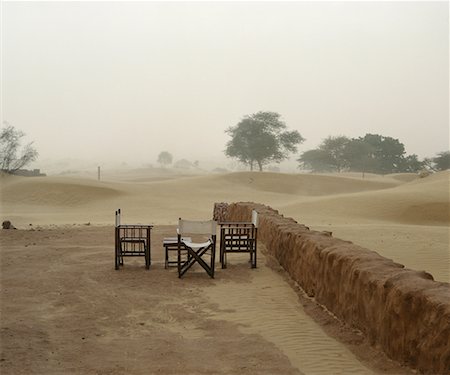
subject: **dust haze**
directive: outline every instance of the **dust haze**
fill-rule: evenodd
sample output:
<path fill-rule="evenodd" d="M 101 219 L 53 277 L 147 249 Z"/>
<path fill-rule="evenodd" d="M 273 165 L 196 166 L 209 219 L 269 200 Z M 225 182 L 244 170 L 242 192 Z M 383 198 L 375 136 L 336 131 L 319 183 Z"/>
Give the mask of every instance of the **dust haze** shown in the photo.
<path fill-rule="evenodd" d="M 243 116 L 262 110 L 279 112 L 290 129 L 299 131 L 307 141 L 299 147 L 299 153 L 316 147 L 328 135 L 362 136 L 369 132 L 397 138 L 406 145 L 406 153 L 428 158 L 449 148 L 449 64 L 448 2 L 404 2 L 218 2 L 2 2 L 2 79 L 1 118 L 26 133 L 41 155 L 32 167 L 61 171 L 77 162 L 90 168 L 99 165 L 143 167 L 156 163 L 158 154 L 163 150 L 172 153 L 175 161 L 183 158 L 196 161 L 206 169 L 220 166 L 228 168 L 236 167 L 223 153 L 228 137 L 224 131 L 239 122 Z M 297 155 L 293 155 L 281 168 L 295 170 Z"/>

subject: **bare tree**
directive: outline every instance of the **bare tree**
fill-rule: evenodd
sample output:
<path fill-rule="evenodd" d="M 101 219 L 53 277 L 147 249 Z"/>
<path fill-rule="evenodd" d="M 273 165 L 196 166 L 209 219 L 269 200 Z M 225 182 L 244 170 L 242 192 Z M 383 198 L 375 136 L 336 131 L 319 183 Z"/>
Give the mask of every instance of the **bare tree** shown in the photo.
<path fill-rule="evenodd" d="M 9 173 L 13 173 L 37 159 L 38 153 L 32 145 L 33 142 L 27 144 L 23 147 L 21 147 L 22 138 L 26 135 L 21 131 L 16 129 L 8 123 L 4 122 L 4 126 L 0 132 L 0 169 L 5 172 Z"/>

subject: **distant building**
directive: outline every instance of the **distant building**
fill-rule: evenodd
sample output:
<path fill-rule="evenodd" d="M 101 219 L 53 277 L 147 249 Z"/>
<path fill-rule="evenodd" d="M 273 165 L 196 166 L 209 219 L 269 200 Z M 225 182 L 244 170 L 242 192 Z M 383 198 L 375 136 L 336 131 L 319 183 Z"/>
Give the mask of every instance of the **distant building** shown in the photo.
<path fill-rule="evenodd" d="M 2 172 L 11 174 L 19 176 L 34 177 L 46 176 L 47 175 L 42 173 L 41 174 L 40 169 L 26 170 L 28 169 L 20 169 L 18 170 L 13 172 L 9 172 L 5 170 L 2 170 Z"/>

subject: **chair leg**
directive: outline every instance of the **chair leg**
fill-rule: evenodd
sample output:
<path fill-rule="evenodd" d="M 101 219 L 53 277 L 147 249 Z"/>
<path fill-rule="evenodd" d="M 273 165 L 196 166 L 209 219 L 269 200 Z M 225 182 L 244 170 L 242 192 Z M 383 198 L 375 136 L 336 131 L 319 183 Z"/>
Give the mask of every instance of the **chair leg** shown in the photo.
<path fill-rule="evenodd" d="M 249 254 L 251 254 L 251 268 L 256 268 L 256 253 L 257 252 L 253 251 Z"/>
<path fill-rule="evenodd" d="M 216 244 L 214 241 L 213 246 L 213 248 L 211 250 L 211 266 L 210 264 L 211 275 L 210 273 L 211 278 L 214 278 L 215 264 L 215 256 L 216 248 Z"/>
<path fill-rule="evenodd" d="M 221 232 L 220 247 L 220 255 L 219 253 L 220 262 L 223 266 L 224 248 L 225 245 L 224 240 L 224 234 L 225 233 Z"/>
<path fill-rule="evenodd" d="M 181 251 L 179 246 L 178 248 L 177 255 L 177 261 L 178 273 L 178 277 L 181 278 L 182 274 L 181 256 Z"/>
<path fill-rule="evenodd" d="M 223 254 L 222 265 L 222 269 L 226 269 L 227 267 L 227 263 L 226 252 L 224 249 Z"/>
<path fill-rule="evenodd" d="M 120 261 L 118 255 L 118 250 L 116 246 L 115 253 L 115 270 L 118 270 L 119 268 L 119 263 Z"/>
<path fill-rule="evenodd" d="M 146 269 L 148 270 L 150 267 L 150 254 L 148 244 L 146 247 L 144 244 L 145 248 L 145 257 Z"/>
<path fill-rule="evenodd" d="M 209 248 L 202 248 L 197 251 L 186 247 L 187 255 L 187 260 L 182 263 L 180 256 L 178 260 L 178 267 L 179 279 L 197 262 L 207 273 L 211 278 L 214 278 L 214 272 L 215 252 L 216 251 L 212 250 L 211 257 L 211 262 L 209 266 L 202 257 Z"/>

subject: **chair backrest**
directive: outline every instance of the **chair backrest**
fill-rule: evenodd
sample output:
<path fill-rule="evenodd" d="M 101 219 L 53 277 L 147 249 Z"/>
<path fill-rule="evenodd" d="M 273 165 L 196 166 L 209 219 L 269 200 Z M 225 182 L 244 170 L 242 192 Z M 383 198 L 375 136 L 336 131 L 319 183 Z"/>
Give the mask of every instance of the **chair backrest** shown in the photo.
<path fill-rule="evenodd" d="M 115 227 L 116 227 L 120 226 L 121 222 L 121 209 L 119 209 L 115 211 Z"/>
<path fill-rule="evenodd" d="M 198 221 L 184 220 L 180 218 L 178 225 L 178 232 L 181 236 L 186 233 L 197 234 L 203 234 L 216 235 L 217 221 L 212 220 L 206 221 Z"/>
<path fill-rule="evenodd" d="M 258 228 L 259 221 L 258 214 L 256 210 L 252 210 L 252 224 L 256 227 L 254 228 Z"/>

